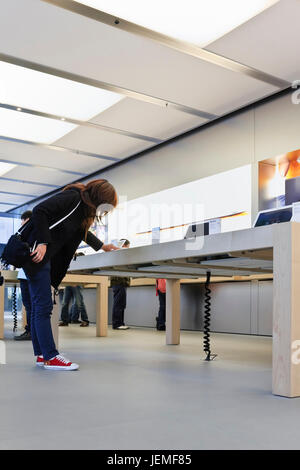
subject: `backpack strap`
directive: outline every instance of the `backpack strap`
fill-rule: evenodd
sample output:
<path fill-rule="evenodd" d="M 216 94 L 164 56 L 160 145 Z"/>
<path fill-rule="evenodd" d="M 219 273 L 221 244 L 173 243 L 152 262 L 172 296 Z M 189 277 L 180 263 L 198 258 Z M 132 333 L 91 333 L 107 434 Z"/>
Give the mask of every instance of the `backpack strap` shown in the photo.
<path fill-rule="evenodd" d="M 51 229 L 53 228 L 62 222 L 70 216 L 79 206 L 81 202 L 81 199 L 79 202 L 73 210 L 68 214 L 60 220 L 55 223 L 48 228 Z"/>
<path fill-rule="evenodd" d="M 49 227 L 49 231 L 50 230 L 62 222 L 70 216 L 79 206 L 81 202 L 81 199 L 74 209 L 64 217 Z M 21 228 L 16 232 L 19 236 L 25 228 L 26 226 L 29 221 L 21 227 Z"/>

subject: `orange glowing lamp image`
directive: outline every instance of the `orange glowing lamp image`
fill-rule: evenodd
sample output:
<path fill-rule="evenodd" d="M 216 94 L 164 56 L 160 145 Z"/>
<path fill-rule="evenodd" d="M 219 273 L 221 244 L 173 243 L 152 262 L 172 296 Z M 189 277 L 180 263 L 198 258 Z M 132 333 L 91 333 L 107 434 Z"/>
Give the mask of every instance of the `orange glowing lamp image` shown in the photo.
<path fill-rule="evenodd" d="M 300 175 L 300 149 L 276 157 L 267 159 L 259 162 L 259 210 L 264 210 L 285 205 L 285 180 L 292 178 L 299 177 Z"/>

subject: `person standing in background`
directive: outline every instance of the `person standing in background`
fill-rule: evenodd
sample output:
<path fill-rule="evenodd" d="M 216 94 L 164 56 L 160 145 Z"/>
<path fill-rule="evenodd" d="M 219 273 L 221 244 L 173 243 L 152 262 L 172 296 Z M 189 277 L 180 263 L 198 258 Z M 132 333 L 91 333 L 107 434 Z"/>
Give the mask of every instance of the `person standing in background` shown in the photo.
<path fill-rule="evenodd" d="M 82 293 L 82 288 L 78 285 L 73 287 L 73 293 L 74 299 L 73 303 L 71 307 L 70 317 L 71 319 L 71 323 L 80 323 L 80 327 L 85 327 L 89 326 L 89 322 L 87 313 Z M 74 256 L 74 260 L 76 260 L 76 258 L 80 256 L 84 256 L 84 252 L 76 252 Z M 79 320 L 79 315 L 81 318 L 81 323 Z"/>
<path fill-rule="evenodd" d="M 111 277 L 111 285 L 113 289 L 113 300 L 112 321 L 112 325 L 113 329 L 122 330 L 126 330 L 130 328 L 124 323 L 124 313 L 126 308 L 127 298 L 127 288 L 130 284 L 130 277 Z M 119 244 L 122 249 L 130 247 L 130 241 L 126 239 L 120 239 Z"/>
<path fill-rule="evenodd" d="M 20 285 L 21 292 L 22 302 L 25 308 L 26 314 L 26 322 L 25 331 L 20 335 L 14 337 L 14 340 L 20 341 L 29 340 L 31 341 L 31 319 L 32 305 L 28 282 L 27 278 L 23 269 L 20 269 L 18 273 L 18 277 Z M 21 226 L 28 222 L 32 216 L 32 211 L 29 210 L 24 212 L 21 216 Z"/>
<path fill-rule="evenodd" d="M 165 331 L 166 327 L 165 325 L 166 317 L 166 280 L 164 279 L 157 279 L 156 282 L 156 294 L 159 298 L 159 310 L 158 315 L 156 318 L 156 329 L 159 331 Z"/>
<path fill-rule="evenodd" d="M 63 297 L 61 311 L 61 319 L 59 323 L 59 326 L 68 326 L 68 325 L 71 321 L 71 316 L 69 312 L 69 306 L 70 302 L 74 303 L 75 301 L 75 294 L 74 287 L 72 286 L 67 286 L 64 288 Z"/>
<path fill-rule="evenodd" d="M 77 285 L 78 286 L 65 286 L 62 297 L 61 319 L 58 326 L 67 326 L 71 323 L 75 324 L 79 324 L 84 327 L 89 326 L 89 322 L 81 290 L 81 286 Z M 85 254 L 81 252 L 76 252 L 73 258 L 75 261 L 78 256 L 82 256 Z M 70 310 L 69 307 L 71 300 L 72 303 Z M 79 320 L 79 316 L 81 316 L 81 323 Z"/>
<path fill-rule="evenodd" d="M 71 323 L 80 323 L 80 327 L 85 327 L 89 326 L 89 322 L 87 313 L 82 293 L 82 288 L 78 285 L 73 287 L 73 291 L 74 299 L 71 309 L 71 313 L 70 315 L 71 319 Z M 79 320 L 79 315 L 81 318 L 81 323 Z"/>

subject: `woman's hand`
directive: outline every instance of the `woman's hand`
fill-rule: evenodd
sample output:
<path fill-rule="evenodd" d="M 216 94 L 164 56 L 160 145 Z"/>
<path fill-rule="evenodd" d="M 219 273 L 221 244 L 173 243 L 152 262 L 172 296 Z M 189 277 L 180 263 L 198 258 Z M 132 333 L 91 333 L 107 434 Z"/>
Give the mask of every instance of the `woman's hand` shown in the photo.
<path fill-rule="evenodd" d="M 113 244 L 106 244 L 102 245 L 101 249 L 106 252 L 117 250 L 119 249 L 118 247 Z"/>
<path fill-rule="evenodd" d="M 39 244 L 36 249 L 31 253 L 32 259 L 35 263 L 40 263 L 43 259 L 45 255 L 47 249 L 47 245 L 43 244 Z"/>

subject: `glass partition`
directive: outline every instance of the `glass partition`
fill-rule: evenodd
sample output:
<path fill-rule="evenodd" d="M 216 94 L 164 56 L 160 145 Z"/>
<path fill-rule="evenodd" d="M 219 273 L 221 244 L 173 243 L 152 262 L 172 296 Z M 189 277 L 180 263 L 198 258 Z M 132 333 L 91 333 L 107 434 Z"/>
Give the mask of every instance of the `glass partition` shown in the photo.
<path fill-rule="evenodd" d="M 5 246 L 5 245 L 12 234 L 16 232 L 20 226 L 21 220 L 20 222 L 20 218 L 16 218 L 0 212 L 0 256 Z"/>

